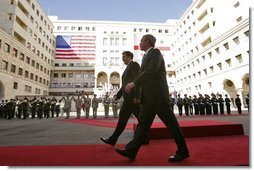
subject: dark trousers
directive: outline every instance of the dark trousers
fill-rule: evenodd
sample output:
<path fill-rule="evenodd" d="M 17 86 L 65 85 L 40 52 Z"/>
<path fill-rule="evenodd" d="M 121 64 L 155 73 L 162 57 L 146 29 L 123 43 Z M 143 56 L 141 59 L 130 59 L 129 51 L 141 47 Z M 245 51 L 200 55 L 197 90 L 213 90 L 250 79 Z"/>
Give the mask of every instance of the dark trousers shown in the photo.
<path fill-rule="evenodd" d="M 123 103 L 119 113 L 119 117 L 117 125 L 113 133 L 109 138 L 110 141 L 113 142 L 117 142 L 117 141 L 119 137 L 122 133 L 124 130 L 131 115 L 134 114 L 135 117 L 139 120 L 138 118 L 140 110 L 140 105 L 133 104 L 124 102 Z"/>
<path fill-rule="evenodd" d="M 164 104 L 155 104 L 143 105 L 141 108 L 141 112 L 139 116 L 139 121 L 133 140 L 128 143 L 125 148 L 127 152 L 132 153 L 130 154 L 136 155 L 143 142 L 146 137 L 147 133 L 148 133 L 151 126 L 156 115 L 156 113 L 166 126 L 167 128 L 171 130 L 174 139 L 178 148 L 177 153 L 184 154 L 189 153 L 188 150 L 183 134 L 176 118 L 172 111 L 167 103 L 162 103 Z"/>

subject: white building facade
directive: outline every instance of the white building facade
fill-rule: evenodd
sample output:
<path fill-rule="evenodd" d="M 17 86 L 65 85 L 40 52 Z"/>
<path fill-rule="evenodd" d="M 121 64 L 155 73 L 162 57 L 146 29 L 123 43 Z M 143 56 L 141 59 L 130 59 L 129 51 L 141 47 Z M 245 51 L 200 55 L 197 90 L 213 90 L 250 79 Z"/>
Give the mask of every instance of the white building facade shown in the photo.
<path fill-rule="evenodd" d="M 157 46 L 162 52 L 167 62 L 167 66 L 170 66 L 172 62 L 170 59 L 170 46 L 172 38 L 172 31 L 175 26 L 176 22 L 175 20 L 170 20 L 166 23 L 117 22 L 109 21 L 62 20 L 60 20 L 55 16 L 51 16 L 51 20 L 55 28 L 54 33 L 57 38 L 56 45 L 57 43 L 55 64 L 53 68 L 50 91 L 50 95 L 63 95 L 66 93 L 74 93 L 77 91 L 84 91 L 85 93 L 103 95 L 107 92 L 113 95 L 118 90 L 121 85 L 121 77 L 125 67 L 122 61 L 122 52 L 127 51 L 131 51 L 134 55 L 134 60 L 140 63 L 144 53 L 139 49 L 139 42 L 144 34 L 152 34 L 156 36 L 157 40 Z M 169 76 L 169 82 L 172 81 Z M 64 46 L 65 43 L 69 45 Z"/>
<path fill-rule="evenodd" d="M 191 95 L 206 94 L 210 95 L 211 93 L 224 95 L 228 94 L 233 100 L 238 93 L 242 99 L 249 93 L 249 36 L 249 1 L 245 0 L 227 0 L 218 2 L 213 0 L 195 0 L 180 19 L 174 31 L 174 40 L 172 44 L 172 54 L 174 61 L 173 61 L 176 79 L 175 86 L 175 91 L 182 95 L 187 94 Z"/>
<path fill-rule="evenodd" d="M 0 67 L 1 65 L 0 74 L 0 99 L 7 99 L 14 98 L 17 96 L 32 96 L 36 95 L 40 96 L 49 94 L 50 75 L 51 69 L 54 62 L 55 40 L 53 33 L 53 25 L 41 7 L 37 0 L 0 0 Z"/>

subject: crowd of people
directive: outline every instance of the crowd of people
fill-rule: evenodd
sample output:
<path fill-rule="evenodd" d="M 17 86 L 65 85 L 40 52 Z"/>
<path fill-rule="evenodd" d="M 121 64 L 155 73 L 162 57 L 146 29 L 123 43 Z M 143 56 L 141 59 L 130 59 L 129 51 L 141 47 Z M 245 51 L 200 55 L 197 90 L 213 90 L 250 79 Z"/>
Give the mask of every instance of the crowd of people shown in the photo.
<path fill-rule="evenodd" d="M 81 118 L 81 112 L 84 111 L 84 118 L 89 118 L 90 116 L 97 119 L 97 111 L 100 103 L 102 103 L 104 110 L 104 115 L 107 119 L 110 115 L 110 111 L 112 111 L 112 116 L 116 118 L 118 117 L 119 110 L 123 102 L 123 99 L 117 99 L 115 94 L 112 98 L 107 92 L 104 97 L 97 98 L 97 94 L 94 94 L 92 99 L 87 95 L 69 96 L 65 96 L 58 100 L 54 97 L 50 98 L 42 97 L 38 99 L 35 97 L 30 100 L 27 98 L 22 99 L 18 99 L 2 100 L 0 103 L 0 119 L 11 119 L 15 118 L 21 119 L 25 119 L 29 117 L 42 119 L 43 118 L 48 118 L 59 117 L 60 114 L 66 116 L 66 120 L 70 118 L 70 114 L 72 110 L 73 102 L 74 102 L 76 117 L 77 119 Z M 203 95 L 202 94 L 190 96 L 186 94 L 182 98 L 180 94 L 176 97 L 172 97 L 170 93 L 170 106 L 173 111 L 177 111 L 181 117 L 184 113 L 186 116 L 193 115 L 207 115 L 230 114 L 233 102 L 237 108 L 237 112 L 242 115 L 242 102 L 238 95 L 233 101 L 229 98 L 227 93 L 223 99 L 221 94 L 214 95 L 212 92 L 211 97 L 207 94 Z M 245 98 L 245 102 L 249 110 L 249 94 Z M 92 112 L 90 115 L 90 108 L 92 108 Z"/>

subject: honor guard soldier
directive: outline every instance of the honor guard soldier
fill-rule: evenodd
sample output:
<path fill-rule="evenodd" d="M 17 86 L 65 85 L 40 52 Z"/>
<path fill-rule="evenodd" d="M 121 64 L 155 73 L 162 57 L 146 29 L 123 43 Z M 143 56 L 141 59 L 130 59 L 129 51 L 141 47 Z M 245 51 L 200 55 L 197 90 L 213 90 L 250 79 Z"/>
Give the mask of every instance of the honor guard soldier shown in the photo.
<path fill-rule="evenodd" d="M 92 100 L 92 104 L 93 114 L 93 118 L 96 118 L 97 116 L 97 110 L 99 103 L 99 99 L 98 101 L 97 96 L 95 93 L 94 96 Z"/>
<path fill-rule="evenodd" d="M 40 119 L 42 119 L 44 110 L 44 100 L 42 97 L 41 99 L 37 101 L 37 117 Z"/>
<path fill-rule="evenodd" d="M 195 115 L 199 115 L 199 103 L 196 95 L 194 95 L 193 98 L 192 102 L 194 106 L 194 111 Z"/>
<path fill-rule="evenodd" d="M 3 118 L 4 114 L 4 100 L 1 100 L 0 107 L 0 119 Z"/>
<path fill-rule="evenodd" d="M 81 115 L 81 112 L 82 100 L 78 94 L 78 96 L 76 100 L 73 96 L 72 98 L 75 102 L 76 113 L 77 115 L 77 119 L 79 119 Z"/>
<path fill-rule="evenodd" d="M 59 114 L 61 110 L 60 105 L 61 107 L 61 100 L 58 100 L 58 101 L 55 106 L 56 117 L 59 117 Z"/>
<path fill-rule="evenodd" d="M 84 99 L 85 111 L 86 118 L 90 117 L 89 116 L 91 104 L 91 98 L 90 100 L 88 93 Z"/>
<path fill-rule="evenodd" d="M 182 111 L 183 103 L 183 99 L 179 96 L 181 95 L 178 95 L 177 102 L 178 109 L 180 117 L 181 115 L 182 117 Z"/>
<path fill-rule="evenodd" d="M 189 107 L 190 103 L 189 105 L 189 100 L 187 96 L 187 94 L 184 95 L 183 104 L 185 112 L 185 115 L 188 116 L 189 114 Z"/>
<path fill-rule="evenodd" d="M 249 94 L 247 94 L 246 97 L 245 101 L 247 106 L 247 107 L 249 113 Z"/>
<path fill-rule="evenodd" d="M 35 118 L 36 117 L 37 107 L 37 102 L 36 98 L 32 100 L 34 101 L 31 102 L 31 112 L 32 118 Z"/>
<path fill-rule="evenodd" d="M 210 95 L 212 96 L 211 101 L 213 110 L 213 114 L 216 115 L 218 114 L 218 101 L 215 94 L 213 93 Z"/>
<path fill-rule="evenodd" d="M 71 103 L 71 99 L 70 99 L 68 94 L 66 98 L 67 99 L 63 98 L 64 102 L 64 109 L 66 113 L 66 119 L 69 119 L 70 117 Z"/>
<path fill-rule="evenodd" d="M 231 114 L 231 106 L 230 108 L 231 105 L 230 104 L 231 100 L 229 99 L 227 93 L 225 96 L 225 100 L 227 112 L 227 114 Z"/>
<path fill-rule="evenodd" d="M 112 107 L 113 115 L 116 119 L 117 118 L 118 112 L 118 100 L 115 98 L 118 96 L 114 95 L 112 101 Z"/>
<path fill-rule="evenodd" d="M 241 100 L 239 97 L 238 93 L 237 96 L 235 99 L 235 103 L 237 107 L 239 115 L 240 114 L 242 114 L 241 105 L 242 105 Z"/>
<path fill-rule="evenodd" d="M 189 96 L 189 110 L 191 115 L 193 115 L 193 101 L 192 96 Z"/>
<path fill-rule="evenodd" d="M 21 104 L 22 107 L 23 119 L 25 119 L 29 116 L 28 112 L 29 104 L 28 99 L 25 98 Z"/>
<path fill-rule="evenodd" d="M 109 106 L 111 101 L 107 92 L 104 99 L 103 98 L 104 110 L 105 114 L 105 118 L 108 118 L 109 116 Z"/>
<path fill-rule="evenodd" d="M 206 112 L 207 115 L 211 115 L 212 113 L 212 105 L 210 97 L 208 94 L 205 94 L 205 100 L 204 98 L 205 102 L 205 106 Z"/>
<path fill-rule="evenodd" d="M 199 109 L 200 115 L 205 115 L 205 100 L 202 94 L 199 94 L 198 102 L 199 104 Z"/>
<path fill-rule="evenodd" d="M 218 103 L 219 101 L 220 114 L 224 114 L 224 99 L 223 99 L 221 94 L 219 94 Z"/>

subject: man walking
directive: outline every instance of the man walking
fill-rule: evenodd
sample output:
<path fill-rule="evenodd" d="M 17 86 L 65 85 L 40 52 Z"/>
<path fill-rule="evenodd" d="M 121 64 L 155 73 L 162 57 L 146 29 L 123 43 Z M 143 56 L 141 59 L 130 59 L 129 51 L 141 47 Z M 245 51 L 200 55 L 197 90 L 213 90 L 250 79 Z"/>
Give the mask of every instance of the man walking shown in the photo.
<path fill-rule="evenodd" d="M 125 86 L 136 78 L 137 78 L 140 73 L 140 67 L 138 63 L 133 61 L 133 55 L 130 51 L 126 51 L 122 53 L 122 59 L 125 65 L 127 65 L 127 66 L 122 76 L 122 86 L 116 95 L 116 99 L 120 99 L 123 95 L 124 100 L 122 106 L 120 110 L 118 123 L 116 128 L 114 132 L 109 138 L 105 139 L 106 138 L 101 138 L 101 139 L 104 143 L 109 144 L 113 146 L 115 145 L 119 137 L 122 133 L 124 130 L 129 119 L 132 114 L 139 120 L 138 118 L 140 109 L 140 104 L 139 106 L 140 100 L 140 87 L 135 87 L 128 95 L 125 91 Z M 143 140 L 147 142 L 143 142 L 148 144 L 148 136 Z"/>
<path fill-rule="evenodd" d="M 182 131 L 176 118 L 169 106 L 169 93 L 166 76 L 165 63 L 162 55 L 159 50 L 154 48 L 155 46 L 156 39 L 152 34 L 147 34 L 142 37 L 140 44 L 140 49 L 145 51 L 145 55 L 142 60 L 141 70 L 141 74 L 132 82 L 127 84 L 125 88 L 126 93 L 131 93 L 131 90 L 136 87 L 141 87 L 141 102 L 142 106 L 141 111 L 139 117 L 139 122 L 133 139 L 126 145 L 124 150 L 115 147 L 115 151 L 119 154 L 130 159 L 131 160 L 135 160 L 137 154 L 152 124 L 156 114 L 159 116 L 159 117 L 167 127 L 167 128 L 171 130 L 172 134 L 177 146 L 177 150 L 175 154 L 169 157 L 168 161 L 180 161 L 185 159 L 189 157 L 189 153 Z"/>

